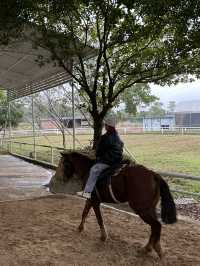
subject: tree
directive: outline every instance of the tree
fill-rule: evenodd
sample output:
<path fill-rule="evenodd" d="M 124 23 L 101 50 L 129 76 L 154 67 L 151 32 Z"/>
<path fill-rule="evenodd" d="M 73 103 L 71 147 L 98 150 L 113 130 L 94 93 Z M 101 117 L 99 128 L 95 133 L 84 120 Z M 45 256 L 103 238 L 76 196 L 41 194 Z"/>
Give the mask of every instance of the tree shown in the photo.
<path fill-rule="evenodd" d="M 0 131 L 4 128 L 8 127 L 9 125 L 8 105 L 8 104 L 6 95 L 4 91 L 0 91 Z M 19 102 L 12 102 L 10 105 L 10 122 L 12 127 L 17 127 L 20 121 L 21 123 L 23 115 L 23 111 L 22 104 Z"/>
<path fill-rule="evenodd" d="M 54 2 L 52 2 L 52 7 L 55 12 L 46 14 L 45 19 L 40 17 L 39 25 L 42 37 L 37 39 L 37 44 L 42 46 L 51 51 L 53 57 L 67 72 L 71 74 L 80 87 L 80 92 L 85 94 L 88 100 L 88 109 L 94 121 L 94 143 L 96 144 L 101 134 L 103 120 L 108 111 L 114 106 L 120 94 L 125 90 L 138 83 L 145 83 L 152 82 L 160 84 L 166 84 L 175 83 L 182 79 L 181 74 L 186 74 L 194 71 L 194 54 L 199 56 L 199 51 L 197 52 L 196 42 L 190 43 L 195 30 L 193 26 L 194 20 L 190 23 L 186 20 L 182 18 L 181 27 L 187 27 L 187 32 L 180 27 L 176 30 L 177 25 L 180 21 L 178 12 L 174 15 L 174 8 L 172 4 L 171 12 L 166 8 L 159 13 L 156 20 L 153 12 L 149 12 L 145 1 L 140 4 L 139 1 L 134 2 L 130 9 L 120 3 L 124 1 L 85 1 L 88 3 L 77 6 L 64 6 L 63 8 L 59 5 L 54 6 Z M 86 61 L 84 57 L 88 47 L 94 47 L 96 55 L 93 59 Z M 55 33 L 59 25 L 61 30 L 69 36 L 70 43 L 66 44 L 66 39 Z M 74 67 L 74 73 L 72 73 L 67 58 L 72 55 L 77 63 Z M 184 37 L 180 38 L 180 33 L 186 32 Z M 66 10 L 71 8 L 70 12 L 66 14 Z M 48 32 L 53 29 L 53 34 Z M 169 16 L 173 19 L 169 22 Z M 179 9 L 183 10 L 182 5 Z M 188 36 L 190 41 L 187 40 Z"/>
<path fill-rule="evenodd" d="M 61 132 L 62 136 L 63 147 L 66 148 L 66 144 L 67 140 L 66 137 L 66 133 L 73 135 L 69 129 L 65 119 L 67 117 L 72 117 L 72 98 L 71 87 L 61 86 L 57 86 L 59 87 L 44 91 L 34 95 L 34 107 L 35 119 L 39 128 L 41 124 L 41 119 L 51 119 L 56 128 Z M 83 107 L 79 108 L 81 103 L 79 97 L 75 90 L 74 94 L 75 106 L 75 117 L 81 115 L 86 118 L 87 118 L 85 114 L 82 110 Z"/>
<path fill-rule="evenodd" d="M 62 0 L 56 1 L 36 1 L 30 11 L 25 13 L 31 27 L 37 31 L 35 35 L 31 33 L 31 38 L 36 46 L 40 46 L 50 51 L 52 60 L 61 66 L 67 73 L 71 74 L 79 89 L 79 93 L 85 97 L 89 112 L 93 120 L 94 132 L 94 148 L 102 132 L 102 123 L 105 116 L 118 100 L 121 93 L 136 84 L 147 84 L 151 82 L 162 85 L 175 83 L 186 80 L 189 73 L 199 75 L 199 65 L 200 58 L 199 54 L 200 4 L 198 0 L 168 1 L 160 1 L 154 0 L 150 1 L 110 0 L 104 0 L 66 1 Z M 72 56 L 74 61 L 73 72 L 69 60 Z M 45 62 L 40 58 L 41 65 Z"/>
<path fill-rule="evenodd" d="M 49 90 L 42 92 L 43 96 L 42 98 L 43 104 L 44 105 L 42 105 L 40 96 L 35 103 L 36 107 L 37 106 L 39 112 L 45 109 L 45 113 L 46 112 L 48 116 L 47 117 L 52 119 L 52 120 L 55 125 L 60 131 L 62 135 L 63 143 L 63 147 L 66 148 L 66 136 L 65 138 L 66 131 L 65 129 L 66 127 L 63 121 L 63 116 L 67 116 L 66 115 L 69 111 L 70 107 L 66 106 L 64 106 L 62 102 L 60 103 L 58 102 L 60 98 L 59 99 L 59 95 L 57 95 L 55 91 Z"/>
<path fill-rule="evenodd" d="M 161 116 L 165 115 L 166 112 L 164 108 L 163 107 L 163 103 L 162 103 L 158 101 L 157 101 L 152 105 L 147 113 L 150 115 L 157 116 Z"/>
<path fill-rule="evenodd" d="M 170 113 L 171 111 L 171 113 L 175 111 L 176 106 L 176 102 L 174 101 L 169 101 L 167 108 Z"/>
<path fill-rule="evenodd" d="M 125 112 L 129 114 L 136 115 L 137 111 L 137 107 L 141 104 L 148 104 L 156 100 L 157 99 L 155 96 L 151 95 L 150 88 L 148 85 L 149 84 L 135 84 L 135 85 L 129 88 L 121 94 L 120 98 L 121 100 L 125 105 Z"/>
<path fill-rule="evenodd" d="M 13 42 L 20 37 L 21 37 L 23 32 L 24 28 L 28 21 L 30 22 L 31 18 L 31 14 L 33 14 L 33 9 L 35 13 L 36 12 L 39 1 L 35 1 L 29 0 L 8 0 L 4 1 L 0 1 L 0 45 L 7 45 L 11 42 Z"/>

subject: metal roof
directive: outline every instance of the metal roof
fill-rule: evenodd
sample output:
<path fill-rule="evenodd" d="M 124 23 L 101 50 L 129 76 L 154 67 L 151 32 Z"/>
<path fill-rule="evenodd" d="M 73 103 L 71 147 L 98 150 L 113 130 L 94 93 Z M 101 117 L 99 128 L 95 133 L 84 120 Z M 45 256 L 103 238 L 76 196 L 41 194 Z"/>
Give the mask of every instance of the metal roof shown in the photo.
<path fill-rule="evenodd" d="M 42 48 L 34 49 L 30 41 L 17 41 L 11 45 L 4 47 L 0 47 L 0 88 L 7 89 L 10 100 L 25 96 L 42 90 L 54 87 L 61 84 L 65 83 L 71 80 L 71 76 L 62 70 L 63 68 L 53 65 L 53 62 L 47 63 L 41 67 L 39 65 L 36 61 L 39 55 L 44 57 L 46 59 L 50 58 L 50 53 L 46 50 Z"/>

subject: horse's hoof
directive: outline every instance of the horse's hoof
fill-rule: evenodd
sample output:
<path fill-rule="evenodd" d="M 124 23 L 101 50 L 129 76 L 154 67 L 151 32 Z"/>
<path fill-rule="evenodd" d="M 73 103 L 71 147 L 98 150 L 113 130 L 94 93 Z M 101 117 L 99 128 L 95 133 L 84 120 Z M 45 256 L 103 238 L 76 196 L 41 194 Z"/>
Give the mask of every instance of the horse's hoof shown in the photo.
<path fill-rule="evenodd" d="M 158 244 L 155 244 L 154 248 L 156 253 L 157 253 L 161 261 L 162 259 L 163 261 L 164 255 L 162 249 L 160 245 L 160 243 L 156 243 Z"/>
<path fill-rule="evenodd" d="M 138 250 L 139 255 L 146 255 L 151 252 L 152 252 L 152 247 L 148 246 L 147 246 L 140 248 L 139 252 Z"/>
<path fill-rule="evenodd" d="M 78 228 L 78 232 L 81 233 L 84 229 L 84 227 L 80 225 Z"/>
<path fill-rule="evenodd" d="M 146 245 L 146 246 L 142 248 L 144 253 L 147 253 L 145 254 L 152 252 L 153 248 L 151 245 Z"/>
<path fill-rule="evenodd" d="M 100 240 L 104 242 L 106 241 L 108 237 L 106 236 L 108 235 L 101 235 Z"/>
<path fill-rule="evenodd" d="M 166 257 L 162 257 L 161 259 L 160 257 L 160 264 L 163 266 L 167 266 L 167 262 L 165 258 Z"/>

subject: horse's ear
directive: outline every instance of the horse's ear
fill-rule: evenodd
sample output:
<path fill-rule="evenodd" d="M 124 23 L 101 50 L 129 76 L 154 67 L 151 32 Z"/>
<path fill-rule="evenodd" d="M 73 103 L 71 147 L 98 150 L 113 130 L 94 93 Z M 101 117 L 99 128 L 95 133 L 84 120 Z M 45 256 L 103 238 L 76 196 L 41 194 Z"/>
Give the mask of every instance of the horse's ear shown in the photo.
<path fill-rule="evenodd" d="M 63 159 L 68 159 L 69 157 L 69 153 L 68 153 L 64 151 L 60 152 L 61 156 L 65 158 Z"/>

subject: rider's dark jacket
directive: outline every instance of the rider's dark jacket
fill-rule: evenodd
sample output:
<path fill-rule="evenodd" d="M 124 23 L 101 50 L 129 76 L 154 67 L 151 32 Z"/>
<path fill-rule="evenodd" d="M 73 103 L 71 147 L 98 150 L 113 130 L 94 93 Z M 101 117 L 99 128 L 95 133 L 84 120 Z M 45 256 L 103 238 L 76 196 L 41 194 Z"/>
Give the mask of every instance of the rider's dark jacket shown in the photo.
<path fill-rule="evenodd" d="M 99 142 L 97 146 L 96 153 L 96 162 L 99 163 L 106 163 L 104 164 L 112 165 L 120 163 L 122 161 L 123 147 L 124 145 L 119 136 L 116 130 L 114 130 L 110 132 L 109 131 L 102 135 Z"/>

